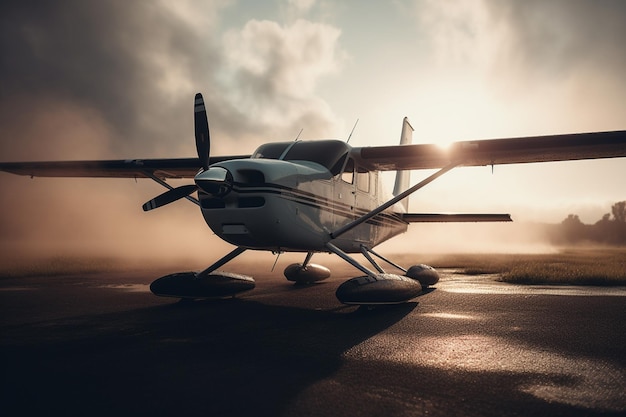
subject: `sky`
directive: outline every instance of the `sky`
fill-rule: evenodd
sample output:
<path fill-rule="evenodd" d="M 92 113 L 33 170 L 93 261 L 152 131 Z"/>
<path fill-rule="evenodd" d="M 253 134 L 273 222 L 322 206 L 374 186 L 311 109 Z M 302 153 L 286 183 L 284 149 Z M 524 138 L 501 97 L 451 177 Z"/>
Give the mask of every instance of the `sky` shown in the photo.
<path fill-rule="evenodd" d="M 357 118 L 359 122 L 349 144 L 356 146 L 392 145 L 399 142 L 402 117 L 407 116 L 415 129 L 413 142 L 446 144 L 452 141 L 626 129 L 626 3 L 618 0 L 497 0 L 326 1 L 322 0 L 108 1 L 61 0 L 53 2 L 3 1 L 0 5 L 0 161 L 157 158 L 194 156 L 192 95 L 202 91 L 207 105 L 214 155 L 248 153 L 267 141 L 300 139 L 347 138 Z M 198 242 L 217 240 L 205 225 L 196 207 L 183 201 L 144 215 L 139 206 L 163 190 L 151 181 L 71 179 L 27 179 L 0 173 L 2 206 L 0 248 L 46 251 L 90 247 L 99 252 L 138 246 L 167 257 L 173 247 L 199 252 Z M 488 167 L 456 169 L 412 196 L 410 206 L 412 212 L 503 212 L 522 222 L 559 222 L 573 212 L 585 222 L 594 223 L 618 201 L 625 200 L 626 159 L 603 160 Z M 412 173 L 414 183 L 428 175 L 428 171 Z"/>

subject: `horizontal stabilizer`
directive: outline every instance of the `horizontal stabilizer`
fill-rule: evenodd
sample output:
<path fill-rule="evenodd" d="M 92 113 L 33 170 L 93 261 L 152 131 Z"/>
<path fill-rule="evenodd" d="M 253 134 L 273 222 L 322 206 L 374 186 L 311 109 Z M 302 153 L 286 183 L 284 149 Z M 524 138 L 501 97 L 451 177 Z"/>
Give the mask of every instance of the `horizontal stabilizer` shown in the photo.
<path fill-rule="evenodd" d="M 434 213 L 405 213 L 401 215 L 403 220 L 410 223 L 415 222 L 508 222 L 512 221 L 510 214 L 466 214 L 450 213 L 446 214 Z"/>

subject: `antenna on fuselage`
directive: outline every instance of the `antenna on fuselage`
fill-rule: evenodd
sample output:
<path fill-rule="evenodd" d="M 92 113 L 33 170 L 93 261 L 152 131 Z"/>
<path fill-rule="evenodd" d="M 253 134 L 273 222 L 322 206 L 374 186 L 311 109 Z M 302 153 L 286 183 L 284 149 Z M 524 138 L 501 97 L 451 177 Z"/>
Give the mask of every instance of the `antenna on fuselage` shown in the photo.
<path fill-rule="evenodd" d="M 302 127 L 298 134 L 294 140 L 294 142 L 298 141 L 298 139 L 299 139 L 302 132 L 303 132 L 303 128 Z"/>
<path fill-rule="evenodd" d="M 358 117 L 347 139 L 346 143 L 350 143 L 349 142 L 352 136 L 359 121 Z"/>

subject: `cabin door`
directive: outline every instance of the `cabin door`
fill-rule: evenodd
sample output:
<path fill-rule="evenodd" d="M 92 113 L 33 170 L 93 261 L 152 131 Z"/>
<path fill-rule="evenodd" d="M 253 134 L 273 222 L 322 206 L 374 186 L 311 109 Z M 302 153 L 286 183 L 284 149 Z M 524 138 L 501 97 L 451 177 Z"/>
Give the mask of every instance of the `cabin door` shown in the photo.
<path fill-rule="evenodd" d="M 355 219 L 355 201 L 356 195 L 355 191 L 356 187 L 355 180 L 355 164 L 353 158 L 348 158 L 342 172 L 335 182 L 334 197 L 336 203 L 335 206 L 335 226 L 340 227 Z"/>

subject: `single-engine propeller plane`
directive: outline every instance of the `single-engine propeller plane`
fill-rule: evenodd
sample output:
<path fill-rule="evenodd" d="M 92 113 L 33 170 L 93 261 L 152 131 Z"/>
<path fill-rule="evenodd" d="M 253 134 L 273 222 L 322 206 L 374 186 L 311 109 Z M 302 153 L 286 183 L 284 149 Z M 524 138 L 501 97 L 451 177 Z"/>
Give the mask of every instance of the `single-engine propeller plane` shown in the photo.
<path fill-rule="evenodd" d="M 142 209 L 149 211 L 184 198 L 198 205 L 207 224 L 220 238 L 235 246 L 233 250 L 201 272 L 181 272 L 161 277 L 150 285 L 155 295 L 182 298 L 203 298 L 228 297 L 254 288 L 255 282 L 252 277 L 217 270 L 246 250 L 304 253 L 304 262 L 290 265 L 283 271 L 287 280 L 297 283 L 311 283 L 330 277 L 329 269 L 310 262 L 315 253 L 334 253 L 360 271 L 361 275 L 346 281 L 337 288 L 336 296 L 342 303 L 359 305 L 401 303 L 412 299 L 439 281 L 438 273 L 430 266 L 419 264 L 404 268 L 374 251 L 375 246 L 405 231 L 411 222 L 478 222 L 511 221 L 509 214 L 441 214 L 408 212 L 408 196 L 456 167 L 620 157 L 626 157 L 626 131 L 601 132 L 456 142 L 447 150 L 428 144 L 411 144 L 413 129 L 405 117 L 402 126 L 400 144 L 396 146 L 354 147 L 341 140 L 294 141 L 263 144 L 250 155 L 211 156 L 207 114 L 201 93 L 195 96 L 194 113 L 197 158 L 88 161 L 25 162 L 0 163 L 0 170 L 22 175 L 48 177 L 89 177 L 150 178 L 169 190 L 144 204 Z M 439 169 L 413 186 L 409 186 L 409 170 Z M 388 170 L 397 171 L 393 193 L 386 193 L 380 173 Z M 174 188 L 166 180 L 176 178 L 193 178 L 195 183 Z M 371 265 L 365 266 L 349 254 L 361 253 Z M 381 261 L 403 273 L 388 273 L 381 266 Z"/>

